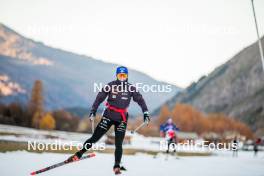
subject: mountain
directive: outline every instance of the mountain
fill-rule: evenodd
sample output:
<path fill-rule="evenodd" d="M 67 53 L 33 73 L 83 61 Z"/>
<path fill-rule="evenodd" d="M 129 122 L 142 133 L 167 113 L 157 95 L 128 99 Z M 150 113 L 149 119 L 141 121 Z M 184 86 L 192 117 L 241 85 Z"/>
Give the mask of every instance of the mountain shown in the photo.
<path fill-rule="evenodd" d="M 115 69 L 118 65 L 101 61 L 94 58 L 65 51 L 47 46 L 42 43 L 31 40 L 24 37 L 2 24 L 0 24 L 0 89 L 1 95 L 0 102 L 5 103 L 16 102 L 20 102 L 24 104 L 28 102 L 34 81 L 38 79 L 42 80 L 44 89 L 45 106 L 47 110 L 51 110 L 65 108 L 70 108 L 73 112 L 75 108 L 79 110 L 83 108 L 89 110 L 97 92 L 94 92 L 94 83 L 100 83 L 105 84 L 115 79 Z M 177 93 L 181 89 L 173 85 L 170 85 L 172 91 L 168 93 L 161 93 L 141 92 L 145 98 L 150 110 L 153 110 Z M 133 83 L 139 82 L 144 84 L 153 85 L 167 85 L 167 83 L 158 81 L 145 74 L 130 68 L 129 77 L 129 81 Z M 140 113 L 139 109 L 133 102 L 131 109 L 132 114 Z"/>
<path fill-rule="evenodd" d="M 190 85 L 187 89 L 176 95 L 165 103 L 171 108 L 177 103 L 184 103 L 189 104 L 206 113 L 217 112 L 222 113 L 240 119 L 248 124 L 255 130 L 260 128 L 264 129 L 264 75 L 259 52 L 258 44 L 254 43 L 241 51 L 224 64 L 220 66 L 208 75 L 202 77 L 196 82 Z M 160 108 L 154 110 L 154 114 L 159 114 Z M 264 38 L 262 38 L 263 47 L 264 45 Z"/>

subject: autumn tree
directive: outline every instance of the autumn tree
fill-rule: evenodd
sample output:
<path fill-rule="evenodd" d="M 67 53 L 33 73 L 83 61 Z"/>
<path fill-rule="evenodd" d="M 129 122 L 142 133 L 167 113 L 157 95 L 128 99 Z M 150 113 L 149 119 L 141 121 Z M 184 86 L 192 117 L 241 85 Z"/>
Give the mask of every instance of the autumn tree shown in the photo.
<path fill-rule="evenodd" d="M 243 123 L 238 120 L 221 113 L 213 113 L 205 115 L 190 105 L 186 104 L 176 104 L 172 111 L 172 118 L 174 123 L 179 127 L 181 131 L 194 132 L 200 134 L 208 132 L 214 132 L 218 134 L 222 135 L 226 132 L 231 131 L 236 132 L 249 138 L 252 138 L 253 134 L 249 127 L 244 123 Z"/>
<path fill-rule="evenodd" d="M 31 98 L 29 104 L 29 108 L 30 114 L 32 118 L 32 126 L 36 128 L 40 128 L 39 127 L 40 120 L 43 115 L 43 95 L 42 97 L 43 90 L 42 81 L 40 80 L 36 80 L 33 87 L 31 94 Z"/>
<path fill-rule="evenodd" d="M 194 119 L 198 116 L 194 113 L 196 113 L 193 108 L 189 105 L 185 104 L 179 104 L 177 103 L 173 109 L 172 114 L 172 118 L 174 123 L 183 131 L 193 131 L 194 125 L 196 123 L 196 119 Z"/>
<path fill-rule="evenodd" d="M 218 113 L 214 113 L 212 114 L 208 114 L 207 117 L 207 121 L 208 121 L 210 125 L 209 129 L 206 130 L 211 131 L 221 134 L 223 134 L 224 132 L 231 131 L 238 132 L 238 133 L 247 137 L 248 138 L 252 138 L 253 136 L 253 134 L 249 127 L 244 123 L 238 120 L 231 117 L 226 116 L 225 114 Z"/>
<path fill-rule="evenodd" d="M 171 115 L 171 113 L 168 106 L 167 105 L 163 105 L 160 111 L 160 113 L 158 117 L 157 124 L 159 126 L 167 121 L 167 120 Z"/>
<path fill-rule="evenodd" d="M 44 129 L 49 130 L 55 129 L 56 125 L 55 119 L 52 117 L 51 113 L 46 113 L 40 120 L 39 127 L 40 129 Z"/>
<path fill-rule="evenodd" d="M 80 121 L 78 117 L 76 117 L 69 112 L 68 112 L 64 110 L 57 110 L 53 112 L 52 115 L 54 118 L 56 122 L 56 130 L 71 131 L 76 131 L 78 127 Z"/>

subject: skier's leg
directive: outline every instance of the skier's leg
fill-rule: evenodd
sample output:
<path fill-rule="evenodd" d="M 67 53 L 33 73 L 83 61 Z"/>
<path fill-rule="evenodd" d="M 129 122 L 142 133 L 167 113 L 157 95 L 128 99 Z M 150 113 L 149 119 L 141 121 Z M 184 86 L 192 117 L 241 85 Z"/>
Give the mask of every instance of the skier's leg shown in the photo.
<path fill-rule="evenodd" d="M 177 145 L 175 141 L 173 141 L 172 145 L 173 143 L 173 152 L 176 153 L 176 151 Z"/>
<path fill-rule="evenodd" d="M 97 142 L 109 129 L 112 126 L 113 122 L 109 119 L 105 117 L 102 117 L 101 121 L 98 124 L 92 136 L 87 140 L 85 142 L 83 145 L 83 147 L 82 151 L 84 152 L 88 150 L 88 149 L 92 147 L 92 144 Z"/>
<path fill-rule="evenodd" d="M 127 124 L 124 122 L 120 122 L 122 123 L 117 122 L 115 125 L 115 163 L 114 167 L 120 167 L 120 164 L 122 156 L 123 151 L 122 144 L 125 136 L 126 128 Z"/>
<path fill-rule="evenodd" d="M 171 143 L 172 145 L 172 140 L 170 138 L 168 141 L 168 148 L 166 152 L 166 156 L 165 160 L 168 160 L 170 149 Z"/>
<path fill-rule="evenodd" d="M 172 141 L 170 138 L 168 141 L 168 145 L 167 148 L 168 146 L 166 153 L 168 154 L 170 150 L 170 148 Z"/>
<path fill-rule="evenodd" d="M 76 153 L 67 159 L 70 161 L 75 160 L 79 160 L 86 151 L 92 147 L 92 144 L 97 142 L 109 129 L 113 123 L 110 119 L 103 117 L 102 117 L 101 121 L 100 121 L 95 130 L 93 134 L 89 139 L 84 142 L 83 147 L 80 151 L 76 152 Z"/>

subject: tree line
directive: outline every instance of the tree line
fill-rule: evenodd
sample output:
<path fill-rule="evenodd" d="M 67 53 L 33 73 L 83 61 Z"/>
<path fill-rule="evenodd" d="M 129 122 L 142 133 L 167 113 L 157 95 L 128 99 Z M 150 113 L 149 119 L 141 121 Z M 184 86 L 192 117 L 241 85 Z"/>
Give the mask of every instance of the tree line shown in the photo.
<path fill-rule="evenodd" d="M 159 116 L 149 124 L 149 128 L 142 129 L 141 132 L 142 134 L 147 135 L 158 136 L 159 126 L 164 123 L 170 118 L 171 118 L 176 125 L 181 131 L 186 132 L 195 132 L 199 135 L 212 132 L 222 135 L 226 132 L 235 132 L 247 137 L 248 138 L 253 138 L 253 133 L 251 129 L 244 123 L 239 120 L 232 117 L 228 117 L 228 116 L 222 113 L 213 113 L 205 114 L 196 109 L 192 105 L 176 103 L 174 107 L 170 110 L 166 104 L 161 109 Z M 136 126 L 141 122 L 137 121 L 133 125 Z"/>
<path fill-rule="evenodd" d="M 3 104 L 0 104 L 0 123 L 20 126 L 29 127 L 40 129 L 53 130 L 53 129 L 57 130 L 72 131 L 77 131 L 79 122 L 79 117 L 75 116 L 67 111 L 62 110 L 58 110 L 50 112 L 46 112 L 43 104 L 44 100 L 43 95 L 43 84 L 41 80 L 36 80 L 33 86 L 30 99 L 27 105 L 23 105 L 19 103 L 11 103 L 7 105 Z"/>
<path fill-rule="evenodd" d="M 71 131 L 91 132 L 91 126 L 87 117 L 82 119 L 64 110 L 57 110 L 50 112 L 46 112 L 44 106 L 43 85 L 41 80 L 36 80 L 32 89 L 30 100 L 26 106 L 24 106 L 18 103 L 12 103 L 7 105 L 3 104 L 0 104 L 0 123 L 21 126 L 30 127 L 39 129 Z M 172 118 L 173 122 L 179 127 L 181 131 L 188 132 L 195 132 L 200 135 L 204 133 L 213 132 L 218 134 L 222 134 L 227 131 L 234 131 L 249 138 L 253 138 L 253 134 L 250 128 L 244 123 L 234 118 L 226 116 L 225 114 L 217 113 L 204 114 L 190 105 L 177 103 L 171 111 L 166 104 L 161 109 L 159 116 L 151 121 L 148 128 L 142 128 L 139 132 L 148 136 L 159 136 L 159 129 L 160 125 L 166 122 L 168 118 Z M 142 118 L 131 119 L 128 125 L 128 129 L 136 128 L 142 122 Z"/>

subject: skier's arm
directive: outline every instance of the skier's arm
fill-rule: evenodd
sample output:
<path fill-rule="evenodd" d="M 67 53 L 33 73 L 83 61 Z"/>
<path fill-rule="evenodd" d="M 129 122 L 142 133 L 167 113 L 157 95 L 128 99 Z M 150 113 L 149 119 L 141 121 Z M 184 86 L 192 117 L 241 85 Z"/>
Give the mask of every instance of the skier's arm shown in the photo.
<path fill-rule="evenodd" d="M 180 129 L 175 126 L 177 125 L 173 125 L 173 130 L 176 131 L 180 131 Z"/>
<path fill-rule="evenodd" d="M 160 125 L 160 137 L 165 137 L 164 125 Z"/>
<path fill-rule="evenodd" d="M 109 91 L 105 91 L 108 89 L 103 88 L 97 95 L 95 100 L 92 106 L 91 112 L 95 114 L 100 104 L 105 100 L 108 95 Z"/>
<path fill-rule="evenodd" d="M 141 107 L 143 113 L 148 112 L 148 109 L 146 104 L 145 101 L 142 96 L 136 89 L 135 87 L 132 93 L 134 94 L 132 94 L 133 100 L 134 101 Z"/>

